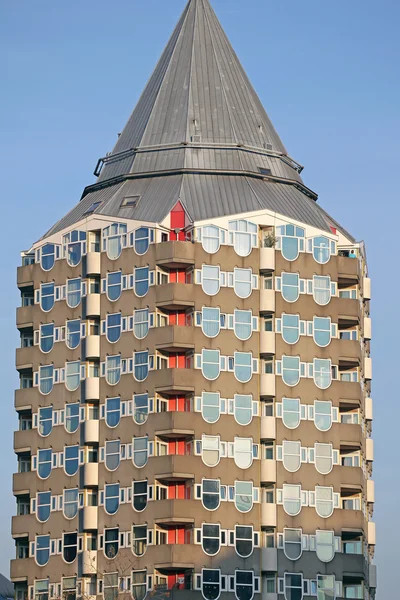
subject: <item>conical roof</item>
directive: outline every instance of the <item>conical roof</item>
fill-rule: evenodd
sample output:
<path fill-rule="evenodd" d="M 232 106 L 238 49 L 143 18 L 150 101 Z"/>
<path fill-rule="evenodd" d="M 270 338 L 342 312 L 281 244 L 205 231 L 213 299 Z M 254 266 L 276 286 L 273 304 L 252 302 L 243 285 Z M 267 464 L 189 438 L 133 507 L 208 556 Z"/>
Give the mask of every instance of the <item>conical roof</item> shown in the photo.
<path fill-rule="evenodd" d="M 289 157 L 220 24 L 208 0 L 189 0 L 177 25 L 155 69 L 113 150 L 100 160 L 96 168 L 97 182 L 85 189 L 80 203 L 53 227 L 46 236 L 61 230 L 82 219 L 88 212 L 122 218 L 161 222 L 179 199 L 193 221 L 230 214 L 267 209 L 325 230 L 337 225 L 316 203 L 317 195 L 305 186 L 300 177 L 302 167 Z M 135 207 L 124 207 L 125 196 L 136 196 L 139 201 Z"/>

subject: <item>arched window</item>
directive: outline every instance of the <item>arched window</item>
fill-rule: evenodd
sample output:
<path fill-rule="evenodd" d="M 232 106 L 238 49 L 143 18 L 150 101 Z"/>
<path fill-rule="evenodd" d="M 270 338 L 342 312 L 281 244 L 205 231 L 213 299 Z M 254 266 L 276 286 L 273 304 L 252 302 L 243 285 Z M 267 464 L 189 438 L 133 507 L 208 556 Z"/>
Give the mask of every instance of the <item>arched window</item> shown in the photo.
<path fill-rule="evenodd" d="M 234 437 L 234 462 L 238 468 L 245 469 L 249 468 L 253 462 L 253 440 L 250 438 L 246 438 Z"/>
<path fill-rule="evenodd" d="M 254 542 L 253 527 L 251 526 L 235 525 L 235 548 L 237 553 L 240 557 L 245 558 L 249 557 L 252 553 L 254 548 Z"/>
<path fill-rule="evenodd" d="M 316 553 L 318 558 L 323 562 L 328 562 L 332 561 L 335 555 L 335 542 L 334 531 L 316 530 Z"/>
<path fill-rule="evenodd" d="M 206 569 L 202 568 L 202 594 L 205 600 L 217 600 L 221 593 L 221 573 L 219 569 Z"/>
<path fill-rule="evenodd" d="M 81 261 L 82 255 L 85 250 L 86 244 L 86 231 L 73 230 L 64 236 L 63 240 L 64 242 L 64 253 L 67 259 L 67 263 L 71 266 L 76 267 Z"/>
<path fill-rule="evenodd" d="M 318 600 L 330 600 L 336 597 L 335 575 L 317 575 L 317 590 Z"/>
<path fill-rule="evenodd" d="M 66 289 L 66 298 L 67 304 L 70 308 L 74 308 L 78 306 L 81 302 L 82 288 L 81 278 L 71 279 L 67 280 Z"/>
<path fill-rule="evenodd" d="M 332 424 L 332 401 L 315 401 L 314 406 L 314 422 L 316 427 L 321 431 L 327 431 L 331 428 Z"/>
<path fill-rule="evenodd" d="M 217 294 L 220 289 L 220 267 L 218 266 L 203 265 L 202 270 L 202 286 L 203 290 L 206 294 L 211 296 Z"/>
<path fill-rule="evenodd" d="M 295 472 L 299 470 L 301 466 L 301 442 L 293 441 L 287 441 L 283 440 L 282 444 L 283 464 L 286 470 L 290 472 Z"/>
<path fill-rule="evenodd" d="M 221 499 L 220 494 L 220 481 L 217 479 L 202 479 L 202 493 L 201 497 L 203 506 L 208 510 L 212 511 L 219 508 Z"/>
<path fill-rule="evenodd" d="M 142 468 L 147 464 L 148 460 L 148 436 L 139 437 L 133 438 L 133 464 L 138 468 Z"/>
<path fill-rule="evenodd" d="M 326 237 L 322 236 L 314 237 L 312 241 L 313 247 L 313 256 L 316 262 L 320 264 L 324 264 L 328 262 L 330 258 L 331 252 L 331 244 L 330 240 Z"/>
<path fill-rule="evenodd" d="M 46 366 L 39 366 L 39 390 L 41 394 L 46 395 L 52 391 L 54 382 L 54 365 L 50 365 Z"/>
<path fill-rule="evenodd" d="M 116 355 L 114 356 L 107 356 L 105 362 L 105 374 L 106 380 L 109 385 L 116 385 L 120 381 L 121 373 L 121 355 Z"/>
<path fill-rule="evenodd" d="M 220 436 L 212 436 L 202 435 L 202 459 L 205 465 L 212 467 L 216 466 L 220 460 Z"/>
<path fill-rule="evenodd" d="M 66 446 L 64 449 L 64 470 L 67 475 L 72 476 L 76 474 L 78 470 L 79 464 L 79 446 Z"/>
<path fill-rule="evenodd" d="M 208 337 L 213 338 L 217 336 L 220 332 L 221 319 L 220 310 L 219 308 L 210 308 L 202 307 L 202 320 L 201 318 L 202 325 L 202 330 L 204 334 Z"/>
<path fill-rule="evenodd" d="M 298 273 L 284 273 L 284 271 L 281 275 L 281 289 L 282 297 L 288 302 L 292 303 L 297 301 L 299 297 L 300 289 L 300 279 Z"/>
<path fill-rule="evenodd" d="M 137 339 L 144 339 L 148 335 L 149 329 L 149 309 L 144 309 L 142 310 L 135 310 L 134 313 L 134 329 L 133 327 L 134 334 Z"/>
<path fill-rule="evenodd" d="M 252 270 L 250 269 L 234 268 L 234 289 L 237 296 L 244 299 L 248 298 L 251 294 L 252 290 Z"/>
<path fill-rule="evenodd" d="M 104 491 L 104 504 L 105 510 L 109 515 L 113 515 L 117 512 L 119 508 L 120 498 L 120 486 L 117 482 L 116 484 L 105 484 Z"/>
<path fill-rule="evenodd" d="M 255 587 L 254 576 L 254 571 L 235 570 L 235 597 L 239 600 L 252 600 L 254 596 Z"/>
<path fill-rule="evenodd" d="M 121 256 L 122 248 L 126 246 L 126 239 L 127 225 L 120 223 L 113 223 L 113 224 L 103 229 L 102 236 L 103 234 L 103 249 L 106 249 L 108 258 L 111 260 L 115 260 Z"/>
<path fill-rule="evenodd" d="M 144 555 L 146 551 L 147 547 L 147 525 L 142 526 L 132 526 L 132 551 L 134 555 L 139 557 Z"/>
<path fill-rule="evenodd" d="M 38 566 L 44 566 L 48 563 L 50 556 L 50 535 L 42 535 L 36 536 L 35 547 L 35 559 Z"/>
<path fill-rule="evenodd" d="M 37 459 L 37 471 L 39 479 L 46 479 L 50 476 L 52 468 L 52 449 L 39 449 Z"/>
<path fill-rule="evenodd" d="M 299 485 L 283 484 L 283 506 L 286 513 L 291 516 L 295 516 L 299 514 L 301 510 L 301 486 Z"/>
<path fill-rule="evenodd" d="M 205 378 L 209 380 L 214 380 L 218 378 L 220 374 L 220 350 L 212 350 L 202 349 L 202 373 Z"/>
<path fill-rule="evenodd" d="M 79 387 L 80 383 L 80 372 L 81 368 L 80 361 L 76 361 L 72 362 L 67 362 L 65 370 L 65 382 L 66 388 L 70 391 L 75 391 Z"/>
<path fill-rule="evenodd" d="M 220 524 L 202 524 L 202 548 L 204 552 L 210 556 L 214 556 L 220 551 L 221 538 Z"/>
<path fill-rule="evenodd" d="M 105 529 L 104 534 L 104 553 L 107 559 L 114 559 L 117 555 L 119 551 L 119 531 L 118 527 L 113 529 Z"/>
<path fill-rule="evenodd" d="M 40 349 L 43 353 L 47 353 L 51 351 L 54 345 L 54 323 L 50 323 L 48 324 L 44 324 L 40 326 L 40 332 L 39 336 L 40 342 Z"/>
<path fill-rule="evenodd" d="M 215 253 L 219 250 L 220 246 L 220 242 L 221 234 L 222 230 L 218 227 L 214 225 L 206 225 L 201 228 L 201 237 L 203 249 L 207 252 L 211 254 Z"/>
<path fill-rule="evenodd" d="M 67 321 L 66 326 L 66 344 L 69 349 L 74 349 L 78 347 L 80 343 L 81 331 L 81 323 L 80 319 L 75 319 L 77 320 Z"/>
<path fill-rule="evenodd" d="M 65 410 L 65 428 L 68 433 L 73 433 L 78 430 L 79 424 L 79 413 L 80 403 L 72 403 L 66 405 Z"/>
<path fill-rule="evenodd" d="M 253 396 L 249 395 L 234 394 L 234 416 L 237 422 L 241 425 L 245 426 L 249 424 L 252 420 L 253 416 Z"/>
<path fill-rule="evenodd" d="M 314 381 L 315 385 L 321 389 L 326 389 L 331 386 L 332 380 L 332 367 L 330 359 L 314 359 L 313 372 L 314 370 Z"/>
<path fill-rule="evenodd" d="M 300 319 L 299 315 L 283 314 L 282 317 L 282 336 L 285 342 L 289 344 L 294 344 L 298 342 L 300 335 Z"/>
<path fill-rule="evenodd" d="M 290 356 L 282 356 L 282 378 L 285 384 L 289 386 L 294 386 L 298 384 L 300 380 L 300 357 Z"/>
<path fill-rule="evenodd" d="M 119 467 L 120 461 L 120 441 L 118 440 L 105 441 L 105 464 L 106 468 L 110 471 L 115 471 Z"/>
<path fill-rule="evenodd" d="M 103 578 L 103 592 L 104 600 L 118 600 L 119 594 L 119 572 L 115 573 L 104 573 Z"/>
<path fill-rule="evenodd" d="M 253 248 L 257 247 L 257 239 L 258 225 L 252 222 L 244 220 L 235 220 L 228 223 L 230 240 L 234 247 L 236 253 L 240 256 L 245 257 L 249 255 Z"/>
<path fill-rule="evenodd" d="M 142 570 L 140 571 L 132 571 L 132 582 L 131 591 L 133 600 L 144 600 L 147 594 L 147 583 L 146 585 L 147 577 L 147 570 Z"/>
<path fill-rule="evenodd" d="M 106 284 L 106 292 L 107 296 L 110 301 L 115 301 L 119 299 L 121 295 L 122 291 L 122 272 L 120 271 L 115 272 L 107 273 Z"/>
<path fill-rule="evenodd" d="M 334 504 L 333 487 L 325 487 L 317 486 L 315 489 L 316 507 L 316 511 L 318 515 L 322 518 L 329 518 L 333 514 L 334 508 Z"/>
<path fill-rule="evenodd" d="M 314 449 L 315 455 L 315 466 L 318 472 L 324 475 L 328 474 L 332 471 L 333 467 L 333 449 L 332 444 L 315 443 Z"/>
<path fill-rule="evenodd" d="M 105 419 L 108 427 L 113 428 L 117 426 L 120 422 L 121 412 L 121 401 L 119 397 L 114 398 L 107 398 L 106 401 Z"/>
<path fill-rule="evenodd" d="M 78 514 L 79 492 L 78 488 L 71 489 L 63 489 L 63 513 L 64 517 L 68 519 L 72 519 Z"/>
<path fill-rule="evenodd" d="M 319 276 L 313 275 L 313 297 L 315 302 L 320 305 L 323 306 L 327 305 L 331 299 L 331 281 L 329 276 Z"/>
<path fill-rule="evenodd" d="M 302 553 L 302 529 L 285 528 L 283 536 L 284 548 L 284 552 L 286 557 L 290 560 L 297 560 L 301 557 Z"/>
<path fill-rule="evenodd" d="M 303 574 L 291 574 L 285 573 L 284 582 L 284 596 L 285 600 L 303 600 Z"/>
<path fill-rule="evenodd" d="M 146 295 L 149 289 L 149 267 L 142 267 L 140 268 L 135 268 L 134 273 L 134 292 L 138 297 L 142 297 Z"/>
<path fill-rule="evenodd" d="M 51 492 L 38 492 L 36 496 L 36 517 L 38 521 L 44 523 L 49 519 L 51 511 Z"/>
<path fill-rule="evenodd" d="M 218 421 L 220 417 L 220 394 L 217 392 L 202 392 L 202 399 L 201 403 L 202 409 L 202 415 L 204 420 L 209 423 L 214 423 Z"/>
<path fill-rule="evenodd" d="M 242 383 L 247 383 L 252 377 L 252 353 L 236 352 L 234 354 L 234 374 L 237 380 Z"/>
<path fill-rule="evenodd" d="M 325 347 L 329 345 L 331 341 L 331 335 L 332 327 L 330 318 L 314 317 L 313 322 L 313 337 L 314 341 L 317 345 L 321 347 Z"/>
<path fill-rule="evenodd" d="M 235 481 L 235 506 L 237 510 L 243 513 L 249 512 L 253 507 L 253 483 L 249 481 Z"/>
<path fill-rule="evenodd" d="M 290 429 L 296 429 L 300 424 L 301 415 L 300 412 L 300 399 L 282 398 L 282 419 L 285 426 Z"/>
<path fill-rule="evenodd" d="M 286 260 L 291 261 L 296 260 L 300 252 L 304 252 L 304 243 L 305 231 L 303 228 L 290 224 L 279 226 L 277 230 L 279 237 L 279 243 L 282 255 Z"/>
<path fill-rule="evenodd" d="M 139 425 L 144 423 L 147 421 L 149 412 L 149 398 L 147 393 L 145 394 L 139 394 L 133 396 L 133 420 Z"/>
<path fill-rule="evenodd" d="M 42 270 L 46 271 L 50 271 L 53 267 L 55 263 L 55 244 L 45 244 L 41 249 L 41 266 Z"/>
<path fill-rule="evenodd" d="M 234 331 L 237 338 L 244 341 L 249 339 L 252 334 L 252 323 L 253 319 L 251 310 L 234 310 Z"/>
<path fill-rule="evenodd" d="M 140 512 L 146 509 L 148 498 L 148 483 L 146 479 L 142 481 L 134 481 L 132 488 L 132 505 L 135 511 Z"/>
<path fill-rule="evenodd" d="M 122 318 L 121 313 L 117 313 L 113 314 L 108 314 L 106 317 L 106 336 L 108 341 L 112 343 L 116 342 L 120 339 L 121 335 L 122 325 Z"/>
<path fill-rule="evenodd" d="M 78 535 L 75 531 L 74 533 L 63 533 L 63 558 L 66 563 L 70 563 L 74 562 L 77 556 Z"/>
<path fill-rule="evenodd" d="M 147 350 L 142 352 L 134 352 L 134 377 L 138 382 L 143 381 L 147 378 L 149 371 L 149 354 Z"/>
<path fill-rule="evenodd" d="M 134 247 L 136 254 L 140 255 L 144 255 L 148 251 L 150 243 L 150 236 L 153 231 L 146 227 L 139 227 L 134 233 Z"/>
<path fill-rule="evenodd" d="M 45 312 L 49 312 L 53 308 L 55 300 L 55 283 L 49 283 L 41 284 L 40 289 L 40 305 L 41 309 Z"/>
<path fill-rule="evenodd" d="M 47 437 L 51 433 L 53 426 L 53 406 L 43 407 L 39 408 L 38 413 L 38 430 L 39 434 L 43 437 Z"/>

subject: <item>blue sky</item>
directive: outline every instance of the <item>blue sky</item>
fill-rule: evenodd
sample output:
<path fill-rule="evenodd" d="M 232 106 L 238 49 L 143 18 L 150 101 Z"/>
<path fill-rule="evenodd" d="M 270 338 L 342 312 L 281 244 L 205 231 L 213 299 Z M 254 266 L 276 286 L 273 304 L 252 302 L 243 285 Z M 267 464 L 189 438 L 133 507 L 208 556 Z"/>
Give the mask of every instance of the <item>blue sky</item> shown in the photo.
<path fill-rule="evenodd" d="M 378 536 L 379 598 L 386 598 L 397 589 L 393 533 L 400 530 L 396 505 L 400 485 L 394 481 L 385 490 L 385 481 L 399 471 L 395 440 L 400 419 L 396 373 L 399 326 L 382 318 L 396 311 L 399 294 L 398 279 L 393 276 L 398 237 L 394 224 L 400 216 L 395 179 L 398 171 L 400 129 L 399 36 L 400 4 L 394 0 L 339 0 L 332 2 L 317 0 L 270 2 L 263 0 L 213 0 L 213 5 L 290 155 L 305 165 L 304 182 L 319 193 L 320 204 L 359 239 L 365 239 L 373 283 L 374 433 L 376 451 L 375 478 L 377 491 L 376 519 Z M 1 204 L 3 211 L 3 247 L 6 256 L 2 264 L 3 292 L 0 297 L 0 364 L 3 394 L 0 428 L 0 477 L 3 488 L 0 527 L 0 572 L 8 575 L 8 560 L 15 554 L 10 534 L 10 518 L 16 508 L 11 492 L 11 477 L 16 465 L 12 447 L 12 432 L 16 425 L 12 396 L 18 380 L 14 369 L 14 349 L 18 342 L 14 311 L 20 299 L 15 283 L 20 251 L 27 248 L 78 201 L 84 186 L 94 182 L 92 174 L 98 158 L 110 150 L 137 100 L 185 4 L 185 0 L 94 0 L 59 2 L 52 0 L 1 0 L 0 5 L 0 146 Z"/>

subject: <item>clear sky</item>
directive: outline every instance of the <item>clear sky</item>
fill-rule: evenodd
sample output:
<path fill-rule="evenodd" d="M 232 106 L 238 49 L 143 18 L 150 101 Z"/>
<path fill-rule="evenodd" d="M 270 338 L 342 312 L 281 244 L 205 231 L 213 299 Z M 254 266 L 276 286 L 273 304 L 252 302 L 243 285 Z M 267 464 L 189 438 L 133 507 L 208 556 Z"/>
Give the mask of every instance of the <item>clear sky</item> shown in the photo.
<path fill-rule="evenodd" d="M 396 319 L 384 320 L 395 311 L 399 297 L 399 280 L 395 276 L 398 234 L 394 225 L 400 219 L 396 180 L 400 158 L 400 50 L 399 41 L 400 3 L 396 0 L 302 0 L 213 0 L 213 5 L 290 155 L 305 166 L 304 182 L 319 193 L 321 205 L 358 238 L 366 241 L 373 286 L 373 379 L 376 501 L 379 580 L 378 600 L 398 597 L 398 569 L 395 540 L 400 531 L 397 507 L 400 491 L 396 436 L 400 422 L 397 351 L 400 336 Z M 11 489 L 16 462 L 12 449 L 12 433 L 18 423 L 13 408 L 13 392 L 17 384 L 13 349 L 18 343 L 14 312 L 20 298 L 15 284 L 20 251 L 27 248 L 78 201 L 84 186 L 94 182 L 92 173 L 98 158 L 111 150 L 184 7 L 186 0 L 17 0 L 0 0 L 0 203 L 3 213 L 3 242 L 4 258 L 1 269 L 2 291 L 0 298 L 0 363 L 2 386 L 2 409 L 0 423 L 0 479 L 3 491 L 0 504 L 0 571 L 9 576 L 8 560 L 15 555 L 10 533 L 10 519 L 16 508 Z"/>

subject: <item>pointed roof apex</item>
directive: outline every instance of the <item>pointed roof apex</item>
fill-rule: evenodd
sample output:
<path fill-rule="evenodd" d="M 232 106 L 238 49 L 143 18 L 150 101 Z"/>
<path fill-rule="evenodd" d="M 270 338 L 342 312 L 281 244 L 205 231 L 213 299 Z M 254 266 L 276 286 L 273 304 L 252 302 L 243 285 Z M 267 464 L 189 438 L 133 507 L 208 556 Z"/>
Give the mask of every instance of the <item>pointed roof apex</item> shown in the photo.
<path fill-rule="evenodd" d="M 189 0 L 145 89 L 111 153 L 99 161 L 96 171 L 100 182 L 135 174 L 166 172 L 198 167 L 211 171 L 260 172 L 261 167 L 267 175 L 269 170 L 279 177 L 300 182 L 300 165 L 288 157 L 285 148 L 266 113 L 208 0 Z M 259 150 L 256 156 L 249 153 Z"/>

